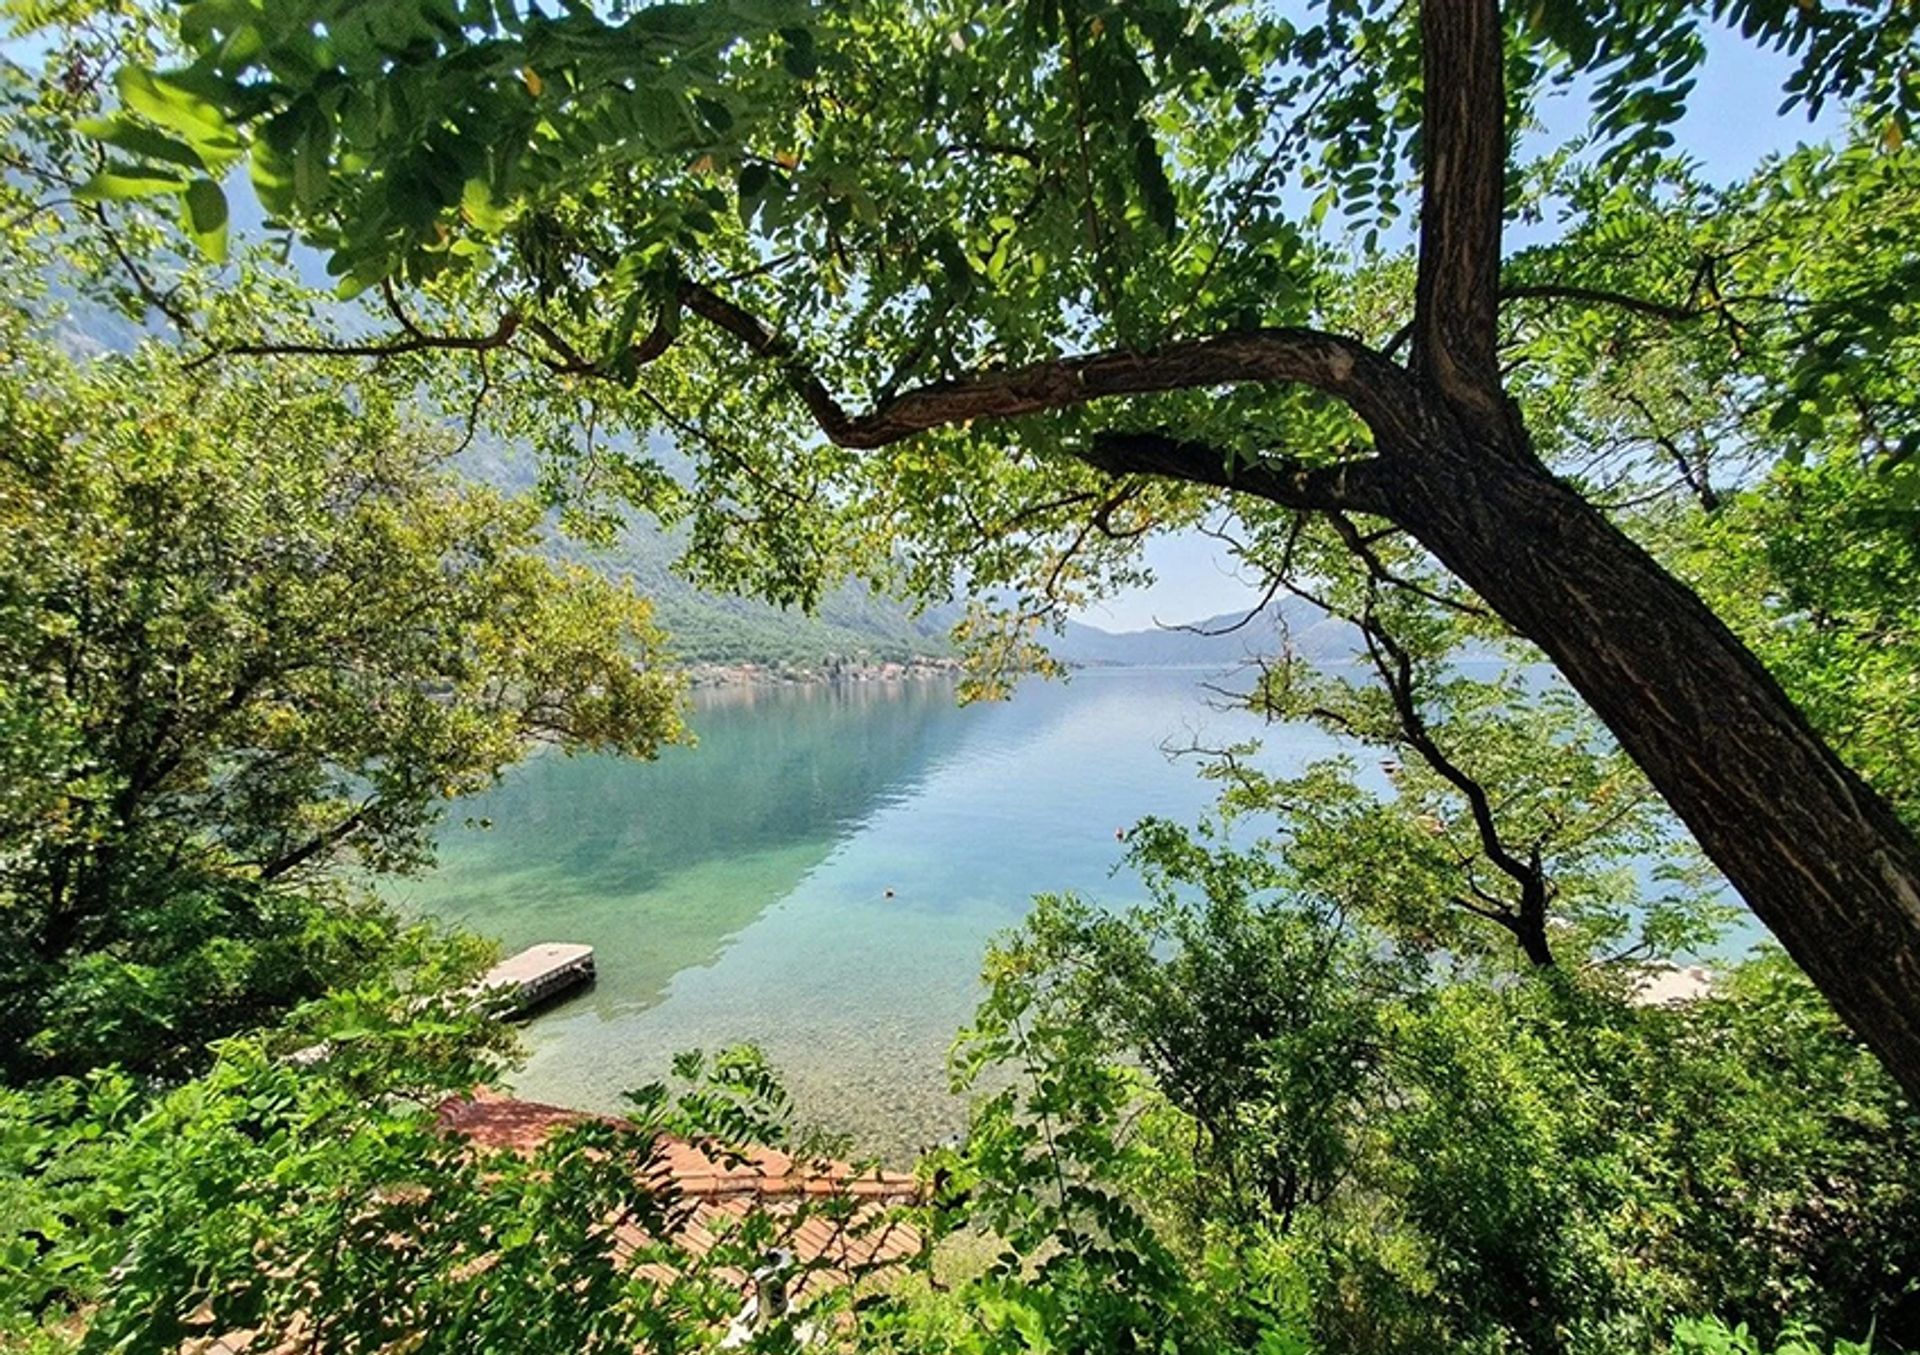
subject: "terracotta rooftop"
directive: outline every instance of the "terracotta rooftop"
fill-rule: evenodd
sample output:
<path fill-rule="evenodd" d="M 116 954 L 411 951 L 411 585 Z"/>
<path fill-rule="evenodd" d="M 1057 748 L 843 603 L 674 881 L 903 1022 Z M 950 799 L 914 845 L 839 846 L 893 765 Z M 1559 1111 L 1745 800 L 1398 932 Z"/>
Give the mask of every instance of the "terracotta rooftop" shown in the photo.
<path fill-rule="evenodd" d="M 777 1230 L 777 1243 L 791 1254 L 797 1279 L 789 1297 L 796 1301 L 902 1265 L 921 1253 L 922 1239 L 916 1227 L 887 1215 L 894 1206 L 918 1202 L 921 1190 L 912 1175 L 861 1169 L 833 1159 L 802 1159 L 765 1147 L 717 1157 L 682 1139 L 666 1138 L 659 1143 L 653 1167 L 670 1179 L 680 1194 L 684 1221 L 674 1241 L 693 1256 L 705 1255 L 725 1233 L 757 1208 L 786 1225 Z M 594 1117 L 578 1111 L 481 1091 L 444 1102 L 437 1112 L 440 1127 L 485 1149 L 532 1153 L 556 1130 Z M 242 1331 L 188 1341 L 181 1355 L 282 1355 L 299 1347 L 298 1338 L 270 1350 L 252 1332 Z M 630 1255 L 648 1239 L 630 1223 L 614 1231 L 615 1254 Z M 859 1201 L 853 1209 L 834 1209 L 832 1217 L 806 1210 L 806 1204 L 834 1198 Z M 753 1289 L 751 1278 L 743 1272 L 721 1271 L 745 1293 Z M 646 1265 L 639 1271 L 669 1278 L 663 1267 Z"/>
<path fill-rule="evenodd" d="M 796 1197 L 846 1195 L 893 1204 L 913 1203 L 919 1199 L 919 1186 L 914 1176 L 874 1169 L 860 1170 L 844 1162 L 822 1158 L 799 1160 L 775 1149 L 757 1147 L 719 1159 L 683 1139 L 666 1139 L 660 1147 L 660 1161 L 683 1196 L 720 1199 L 741 1196 L 769 1200 Z M 593 1117 L 581 1111 L 503 1096 L 479 1088 L 472 1096 L 451 1099 L 440 1106 L 438 1116 L 441 1127 L 490 1150 L 510 1149 L 530 1154 L 555 1130 Z"/>
<path fill-rule="evenodd" d="M 721 1235 L 756 1208 L 790 1222 L 778 1240 L 792 1254 L 800 1279 L 794 1298 L 854 1282 L 860 1277 L 905 1263 L 921 1252 L 921 1233 L 909 1223 L 885 1217 L 893 1206 L 919 1202 L 921 1188 L 914 1177 L 821 1158 L 803 1160 L 764 1146 L 718 1157 L 683 1139 L 667 1138 L 660 1143 L 655 1162 L 691 1211 L 677 1242 L 694 1255 L 704 1255 Z M 531 1153 L 554 1131 L 592 1117 L 580 1111 L 479 1091 L 471 1096 L 451 1099 L 439 1108 L 440 1125 L 486 1149 Z M 802 1204 L 828 1199 L 855 1199 L 860 1206 L 832 1217 L 804 1213 Z M 646 1239 L 629 1225 L 616 1232 L 616 1245 L 631 1250 Z"/>

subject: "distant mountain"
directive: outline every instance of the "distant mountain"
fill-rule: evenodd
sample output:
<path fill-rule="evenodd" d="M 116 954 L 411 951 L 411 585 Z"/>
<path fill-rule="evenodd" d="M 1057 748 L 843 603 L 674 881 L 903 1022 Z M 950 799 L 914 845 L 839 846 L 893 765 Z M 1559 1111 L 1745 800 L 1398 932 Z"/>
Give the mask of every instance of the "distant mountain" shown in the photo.
<path fill-rule="evenodd" d="M 832 659 L 879 663 L 951 655 L 948 633 L 958 616 L 958 608 L 930 609 L 916 617 L 905 603 L 877 595 L 857 583 L 844 584 L 822 600 L 816 616 L 753 599 L 710 593 L 696 587 L 673 569 L 687 543 L 685 530 L 664 530 L 650 520 L 636 518 L 604 549 L 554 534 L 549 547 L 553 554 L 633 584 L 636 592 L 652 601 L 657 621 L 668 634 L 670 650 L 683 662 L 694 664 L 784 664 L 814 668 Z M 508 493 L 529 493 L 535 488 L 538 466 L 531 452 L 478 437 L 456 463 L 459 472 Z M 667 444 L 651 446 L 648 452 L 673 474 L 691 476 L 691 467 Z"/>
<path fill-rule="evenodd" d="M 1272 602 L 1249 621 L 1245 612 L 1224 614 L 1181 626 L 1171 626 L 1116 633 L 1070 621 L 1063 635 L 1053 640 L 1050 649 L 1062 661 L 1087 666 L 1153 666 L 1198 665 L 1229 667 L 1262 657 L 1271 658 L 1289 650 L 1313 662 L 1345 660 L 1355 651 L 1359 636 L 1353 627 L 1298 599 L 1289 598 Z"/>

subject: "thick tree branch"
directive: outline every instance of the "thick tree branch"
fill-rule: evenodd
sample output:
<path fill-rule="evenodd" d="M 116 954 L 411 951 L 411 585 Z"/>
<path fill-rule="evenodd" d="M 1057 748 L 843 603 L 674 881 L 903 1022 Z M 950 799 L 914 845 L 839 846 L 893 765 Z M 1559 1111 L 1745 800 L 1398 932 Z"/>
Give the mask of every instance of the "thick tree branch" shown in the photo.
<path fill-rule="evenodd" d="M 982 372 L 909 390 L 860 415 L 850 414 L 799 355 L 791 340 L 759 318 L 710 289 L 689 282 L 680 292 L 683 306 L 741 341 L 753 353 L 776 363 L 821 430 L 834 444 L 857 449 L 881 447 L 936 428 L 1075 408 L 1105 398 L 1261 382 L 1305 384 L 1344 400 L 1382 439 L 1404 445 L 1417 442 L 1420 400 L 1401 370 L 1358 341 L 1310 329 L 1268 329 L 1227 333 L 1175 343 L 1149 352 L 1114 350 Z"/>
<path fill-rule="evenodd" d="M 1083 461 L 1109 473 L 1154 475 L 1244 492 L 1293 508 L 1378 513 L 1385 511 L 1384 464 L 1378 456 L 1313 468 L 1284 460 L 1236 461 L 1216 446 L 1152 432 L 1108 432 L 1097 435 L 1079 455 Z"/>
<path fill-rule="evenodd" d="M 1420 18 L 1424 97 L 1422 193 L 1412 366 L 1443 396 L 1476 440 L 1511 453 L 1520 448 L 1519 433 L 1502 394 L 1497 353 L 1500 255 L 1507 146 L 1504 126 L 1503 29 L 1498 0 L 1423 0 Z"/>

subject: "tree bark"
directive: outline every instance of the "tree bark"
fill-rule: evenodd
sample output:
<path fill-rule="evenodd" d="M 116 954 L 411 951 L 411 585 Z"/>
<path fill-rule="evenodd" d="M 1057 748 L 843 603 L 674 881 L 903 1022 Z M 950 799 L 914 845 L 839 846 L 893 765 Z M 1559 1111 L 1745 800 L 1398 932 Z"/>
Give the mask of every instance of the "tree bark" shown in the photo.
<path fill-rule="evenodd" d="M 1502 388 L 1498 356 L 1499 281 L 1507 152 L 1503 71 L 1504 28 L 1497 0 L 1431 0 L 1421 5 L 1420 24 L 1423 77 L 1422 190 L 1411 366 L 1485 448 L 1516 452 L 1525 447 L 1524 431 Z"/>
<path fill-rule="evenodd" d="M 1394 474 L 1380 479 L 1391 501 L 1387 516 L 1403 525 L 1518 632 L 1539 645 L 1602 719 L 1757 915 L 1909 1093 L 1920 1097 L 1920 844 L 1887 804 L 1831 752 L 1769 673 L 1705 605 L 1581 496 L 1536 462 L 1486 454 L 1475 447 L 1430 447 L 1395 459 Z"/>
<path fill-rule="evenodd" d="M 1433 411 L 1424 438 L 1386 455 L 1388 512 L 1521 634 L 1538 643 L 1603 720 L 1761 919 L 1908 1091 L 1920 1097 L 1920 844 L 1887 804 L 1834 756 L 1768 672 L 1704 604 L 1574 490 L 1541 466 L 1497 371 L 1499 273 L 1507 149 L 1499 0 L 1424 0 L 1420 15 L 1424 88 L 1422 213 L 1412 372 Z"/>

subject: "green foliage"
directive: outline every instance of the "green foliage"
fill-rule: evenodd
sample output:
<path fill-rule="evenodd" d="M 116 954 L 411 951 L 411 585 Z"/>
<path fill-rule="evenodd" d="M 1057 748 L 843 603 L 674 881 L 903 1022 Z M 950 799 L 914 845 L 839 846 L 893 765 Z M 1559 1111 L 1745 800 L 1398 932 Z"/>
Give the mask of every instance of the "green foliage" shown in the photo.
<path fill-rule="evenodd" d="M 1277 885 L 1271 857 L 1192 843 L 1169 825 L 1149 822 L 1135 832 L 1135 859 L 1144 865 L 1159 902 L 1145 910 L 1115 918 L 1072 898 L 1042 897 L 1014 942 L 989 960 L 998 1002 L 1024 1002 L 1037 1028 L 1083 1030 L 1104 1049 L 1128 1049 L 1194 1126 L 1193 1208 L 1221 1218 L 1269 1219 L 1284 1233 L 1300 1213 L 1320 1203 L 1351 1166 L 1353 1146 L 1346 1128 L 1357 1104 L 1373 1094 L 1383 1047 L 1382 1004 L 1414 977 L 1405 961 L 1360 944 L 1329 911 L 1272 909 L 1261 898 Z M 1175 882 L 1205 888 L 1209 906 L 1197 911 L 1180 897 Z"/>
<path fill-rule="evenodd" d="M 1035 1006 L 1034 985 L 1048 976 L 1030 954 L 1012 950 L 989 957 L 990 988 L 972 1027 L 957 1040 L 953 1062 L 956 1090 L 977 1090 L 963 1147 L 932 1154 L 922 1166 L 932 1191 L 928 1225 L 936 1239 L 964 1230 L 989 1242 L 995 1255 L 950 1292 L 929 1299 L 906 1294 L 863 1315 L 861 1349 L 976 1353 L 1036 1351 L 1287 1352 L 1302 1349 L 1286 1321 L 1253 1286 L 1229 1303 L 1219 1299 L 1237 1284 L 1231 1259 L 1222 1256 L 1219 1273 L 1204 1278 L 1189 1271 L 1143 1203 L 1142 1186 L 1171 1160 L 1134 1131 L 1145 1086 L 1138 1074 L 1114 1064 L 1100 1032 L 1088 1024 L 1059 1020 Z"/>
<path fill-rule="evenodd" d="M 1265 384 L 1158 394 L 1006 424 L 987 420 L 860 453 L 820 444 L 822 400 L 874 407 L 919 386 L 1104 345 L 1142 352 L 1190 335 L 1310 323 L 1396 349 L 1413 288 L 1397 222 L 1423 116 L 1415 5 L 1343 2 L 1283 16 L 1257 5 L 1036 3 L 987 16 L 943 3 L 740 4 L 545 13 L 516 5 L 311 6 L 304 23 L 209 0 L 183 7 L 176 51 L 153 51 L 154 32 L 81 6 L 23 8 L 27 24 L 58 22 L 88 76 L 118 67 L 125 90 L 44 97 L 39 123 L 82 117 L 94 141 L 66 148 L 65 184 L 112 150 L 180 184 L 245 154 L 272 223 L 326 252 L 349 290 L 391 283 L 397 296 L 339 317 L 222 314 L 193 337 L 210 348 L 381 330 L 475 364 L 426 368 L 447 408 L 474 409 L 539 450 L 554 488 L 587 521 L 623 496 L 687 528 L 685 568 L 701 585 L 811 608 L 849 577 L 924 599 L 991 595 L 1013 614 L 963 627 L 962 646 L 987 669 L 1028 664 L 1045 625 L 1087 594 L 1139 581 L 1143 540 L 1193 525 L 1219 496 L 1154 479 L 1109 479 L 1076 459 L 1104 428 L 1165 428 L 1218 446 L 1226 465 L 1256 464 L 1283 448 L 1312 463 L 1351 458 L 1371 436 L 1349 412 L 1314 394 Z M 1502 325 L 1516 359 L 1510 384 L 1542 452 L 1648 540 L 1662 536 L 1662 514 L 1638 510 L 1676 480 L 1710 497 L 1752 466 L 1820 439 L 1867 438 L 1892 455 L 1909 439 L 1914 151 L 1902 140 L 1913 111 L 1913 16 L 1898 4 L 1559 0 L 1508 8 L 1509 133 L 1570 84 L 1590 99 L 1591 126 L 1529 161 L 1510 135 L 1509 214 L 1545 239 L 1512 253 Z M 1701 62 L 1707 21 L 1789 55 L 1788 105 L 1847 101 L 1858 117 L 1851 145 L 1801 150 L 1733 187 L 1713 188 L 1669 145 Z M 693 656 L 812 660 L 853 649 L 839 633 L 800 640 L 689 608 L 678 617 Z M 1298 515 L 1228 499 L 1234 538 L 1268 571 L 1291 557 L 1268 546 Z M 707 288 L 771 337 L 746 341 L 683 296 L 683 283 Z M 205 270 L 170 265 L 194 300 Z M 103 287 L 125 271 L 100 259 Z"/>
<path fill-rule="evenodd" d="M 778 1084 L 741 1071 L 761 1066 L 749 1050 L 721 1056 L 722 1091 L 643 1089 L 628 1120 L 588 1120 L 556 1132 L 531 1154 L 482 1150 L 439 1129 L 435 1107 L 480 1079 L 498 1076 L 501 1027 L 460 1002 L 369 987 L 302 1013 L 302 1026 L 330 1042 L 320 1062 L 289 1061 L 256 1036 L 225 1041 L 206 1076 L 150 1101 L 125 1077 L 110 1072 L 0 1096 L 0 1337 L 11 1348 L 174 1352 L 185 1341 L 252 1330 L 260 1341 L 294 1340 L 317 1349 L 616 1351 L 711 1348 L 741 1308 L 736 1275 L 757 1269 L 776 1236 L 772 1218 L 749 1210 L 732 1229 L 709 1221 L 711 1249 L 699 1256 L 681 1246 L 691 1207 L 660 1169 L 670 1135 L 695 1135 L 725 1153 L 734 1117 L 706 1119 L 715 1095 L 751 1120 L 758 1143 L 778 1141 Z M 741 1349 L 793 1351 L 797 1328 L 791 1319 L 770 1322 Z M 804 1227 L 814 1215 L 859 1231 L 828 1202 L 804 1205 L 779 1227 Z"/>
<path fill-rule="evenodd" d="M 1766 1349 L 1744 1324 L 1730 1327 L 1716 1319 L 1685 1319 L 1675 1324 L 1673 1346 L 1676 1355 L 1766 1355 Z M 1873 1343 L 1839 1339 L 1828 1345 L 1815 1331 L 1796 1325 L 1783 1334 L 1781 1341 L 1773 1348 L 1773 1355 L 1823 1355 L 1830 1349 L 1833 1355 L 1870 1355 Z"/>
<path fill-rule="evenodd" d="M 1225 1262 L 1237 1285 L 1264 1274 L 1265 1319 L 1329 1351 L 1650 1349 L 1662 1344 L 1675 1313 L 1716 1312 L 1770 1334 L 1804 1321 L 1911 1342 L 1920 1316 L 1919 1116 L 1792 966 L 1768 956 L 1734 968 L 1707 997 L 1673 1008 L 1634 1006 L 1605 975 L 1555 971 L 1516 982 L 1465 982 L 1432 958 L 1397 959 L 1377 935 L 1295 888 L 1268 856 L 1151 825 L 1135 840 L 1161 880 L 1154 906 L 1118 917 L 1050 898 L 987 966 L 990 989 L 969 1069 L 998 1060 L 1045 1091 L 1103 1087 L 1100 1097 L 1046 1106 L 999 1094 L 1021 1144 L 1076 1141 L 1075 1108 L 1100 1130 L 1101 1162 L 1196 1284 Z M 971 1156 L 967 1161 L 1035 1196 L 1039 1171 L 1026 1156 Z M 1000 1118 L 982 1144 L 1010 1135 Z"/>
<path fill-rule="evenodd" d="M 336 884 L 341 866 L 411 870 L 430 859 L 430 831 L 445 800 L 485 787 L 534 740 L 647 755 L 678 734 L 677 683 L 662 667 L 647 608 L 626 591 L 539 557 L 536 509 L 450 480 L 433 439 L 407 423 L 393 393 L 365 384 L 351 401 L 326 382 L 289 372 L 265 383 L 186 373 L 157 351 L 77 363 L 15 326 L 0 379 L 0 730 L 0 935 L 1 1066 L 15 1078 L 124 1060 L 159 1072 L 194 1063 L 204 1042 L 318 993 L 379 950 L 393 925 Z"/>
<path fill-rule="evenodd" d="M 1733 496 L 1721 510 L 1704 518 L 1683 545 L 1682 566 L 1697 577 L 1835 747 L 1908 817 L 1920 816 L 1920 731 L 1911 717 L 1920 665 L 1920 614 L 1909 581 L 1920 575 L 1920 465 L 1906 461 L 1891 469 L 1838 451 L 1818 460 L 1780 466 L 1764 481 Z"/>
<path fill-rule="evenodd" d="M 1909 817 L 1914 807 L 1911 695 L 1916 480 L 1912 459 L 1920 444 L 1910 377 L 1916 356 L 1915 261 L 1906 243 L 1920 226 L 1920 155 L 1863 120 L 1844 146 L 1802 148 L 1763 167 L 1748 181 L 1717 189 L 1682 171 L 1672 199 L 1649 198 L 1641 184 L 1570 172 L 1555 182 L 1586 214 L 1581 228 L 1558 246 L 1522 252 L 1512 272 L 1529 282 L 1549 279 L 1575 262 L 1595 285 L 1630 292 L 1651 276 L 1668 279 L 1667 288 L 1642 294 L 1681 313 L 1675 322 L 1600 306 L 1555 305 L 1511 319 L 1527 363 L 1530 423 L 1581 464 L 1583 475 L 1755 651 L 1831 744 Z"/>

